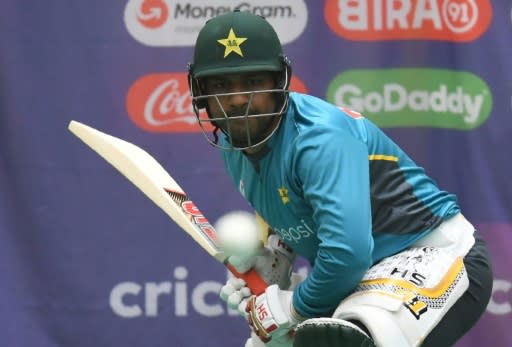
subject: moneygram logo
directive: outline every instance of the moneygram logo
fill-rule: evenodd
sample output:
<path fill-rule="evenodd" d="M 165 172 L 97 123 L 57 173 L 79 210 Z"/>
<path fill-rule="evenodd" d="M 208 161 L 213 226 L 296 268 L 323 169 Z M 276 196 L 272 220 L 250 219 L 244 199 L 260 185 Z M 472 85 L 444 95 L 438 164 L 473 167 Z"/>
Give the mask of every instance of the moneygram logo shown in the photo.
<path fill-rule="evenodd" d="M 446 128 L 468 130 L 478 127 L 488 118 L 492 108 L 492 95 L 487 85 L 483 80 L 471 73 L 449 70 L 418 68 L 404 68 L 402 69 L 370 70 L 349 70 L 337 76 L 330 82 L 327 92 L 327 99 L 334 104 L 359 111 L 381 127 L 405 127 L 410 126 Z"/>
<path fill-rule="evenodd" d="M 263 16 L 273 25 L 283 44 L 293 41 L 303 32 L 306 26 L 308 14 L 304 0 L 282 0 L 278 2 L 271 0 L 234 1 L 216 0 L 207 1 L 199 0 L 180 1 L 172 0 L 129 0 L 124 10 L 124 21 L 128 31 L 136 40 L 143 44 L 151 46 L 193 46 L 199 31 L 208 19 L 232 11 L 237 8 L 241 10 Z"/>
<path fill-rule="evenodd" d="M 166 4 L 163 0 L 143 0 L 137 10 L 136 17 L 137 21 L 143 26 L 149 29 L 153 29 L 157 28 L 161 26 L 167 21 L 168 17 L 168 8 Z"/>
<path fill-rule="evenodd" d="M 200 132 L 201 128 L 198 124 L 196 119 L 188 86 L 187 73 L 162 73 L 146 75 L 135 81 L 128 91 L 126 99 L 126 109 L 131 120 L 140 128 L 149 132 Z M 307 89 L 302 81 L 292 75 L 290 89 L 296 91 L 306 93 Z M 206 130 L 211 130 L 213 129 L 204 124 Z"/>
<path fill-rule="evenodd" d="M 406 40 L 417 39 L 451 41 L 469 41 L 474 40 L 480 36 L 487 30 L 492 18 L 492 8 L 489 0 L 354 0 L 325 0 L 324 15 L 327 23 L 331 30 L 338 35 L 350 40 Z"/>

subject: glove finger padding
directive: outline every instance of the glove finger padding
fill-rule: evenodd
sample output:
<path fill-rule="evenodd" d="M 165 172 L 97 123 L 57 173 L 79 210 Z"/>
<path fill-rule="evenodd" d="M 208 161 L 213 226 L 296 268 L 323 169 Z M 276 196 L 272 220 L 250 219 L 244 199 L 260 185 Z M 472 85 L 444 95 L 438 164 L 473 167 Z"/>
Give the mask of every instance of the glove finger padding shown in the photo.
<path fill-rule="evenodd" d="M 229 296 L 236 292 L 245 287 L 246 283 L 243 279 L 241 279 L 233 277 L 234 278 L 229 278 L 226 283 L 221 289 L 220 294 L 221 299 L 226 302 L 228 301 Z"/>
<path fill-rule="evenodd" d="M 237 271 L 238 272 L 242 274 L 245 273 L 255 266 L 256 262 L 257 256 L 250 256 L 248 257 L 246 256 L 233 255 L 229 257 L 229 262 Z M 258 253 L 258 254 L 262 252 L 265 248 L 263 246 Z"/>
<path fill-rule="evenodd" d="M 240 315 L 246 317 L 245 308 L 247 305 L 247 301 L 249 297 L 251 297 L 252 293 L 248 287 L 245 287 L 233 293 L 229 296 L 227 301 L 229 309 L 230 308 L 238 311 Z"/>
<path fill-rule="evenodd" d="M 221 299 L 226 302 L 230 309 L 237 310 L 240 315 L 244 317 L 246 316 L 245 311 L 247 300 L 252 294 L 249 288 L 245 286 L 247 284 L 244 280 L 237 278 L 230 278 L 226 283 L 221 289 L 220 294 Z"/>

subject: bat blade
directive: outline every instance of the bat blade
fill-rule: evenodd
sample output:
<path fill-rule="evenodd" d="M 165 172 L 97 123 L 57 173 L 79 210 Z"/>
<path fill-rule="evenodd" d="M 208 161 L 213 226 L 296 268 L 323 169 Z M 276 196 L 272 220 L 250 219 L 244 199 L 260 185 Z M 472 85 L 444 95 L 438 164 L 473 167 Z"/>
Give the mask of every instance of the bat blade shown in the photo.
<path fill-rule="evenodd" d="M 227 260 L 227 256 L 222 251 L 218 242 L 216 231 L 196 206 L 187 196 L 183 190 L 158 161 L 143 149 L 129 142 L 105 133 L 79 122 L 72 120 L 67 127 L 71 132 L 107 161 L 141 191 L 187 233 L 205 250 L 213 257 L 226 265 L 235 276 L 242 278 L 247 282 L 253 293 L 258 294 L 262 293 L 267 286 L 255 270 L 242 274 L 238 273 Z"/>

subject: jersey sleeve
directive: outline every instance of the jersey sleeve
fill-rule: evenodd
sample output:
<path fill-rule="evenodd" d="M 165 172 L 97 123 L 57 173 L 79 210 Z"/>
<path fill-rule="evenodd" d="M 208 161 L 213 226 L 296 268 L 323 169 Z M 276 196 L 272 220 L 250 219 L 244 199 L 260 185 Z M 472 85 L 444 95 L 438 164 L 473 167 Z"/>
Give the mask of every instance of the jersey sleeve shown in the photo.
<path fill-rule="evenodd" d="M 314 212 L 313 219 L 317 227 L 318 252 L 309 276 L 294 292 L 293 303 L 296 310 L 305 317 L 314 317 L 332 313 L 342 299 L 348 295 L 360 281 L 364 274 L 371 265 L 372 260 L 373 240 L 371 230 L 371 212 L 368 152 L 366 143 L 343 130 L 338 128 L 320 126 L 301 135 L 295 145 L 295 152 L 292 168 L 296 181 L 300 184 L 304 198 Z"/>

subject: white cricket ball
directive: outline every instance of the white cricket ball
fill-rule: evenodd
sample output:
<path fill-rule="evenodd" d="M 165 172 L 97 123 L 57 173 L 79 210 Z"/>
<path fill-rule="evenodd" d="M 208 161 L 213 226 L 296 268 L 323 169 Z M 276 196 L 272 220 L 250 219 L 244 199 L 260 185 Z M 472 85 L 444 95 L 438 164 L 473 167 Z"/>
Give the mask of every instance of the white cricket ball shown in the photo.
<path fill-rule="evenodd" d="M 260 238 L 260 228 L 255 215 L 246 211 L 231 211 L 220 217 L 217 221 L 214 226 L 217 232 L 220 245 L 221 248 L 226 254 L 247 257 L 255 255 L 262 244 Z"/>

